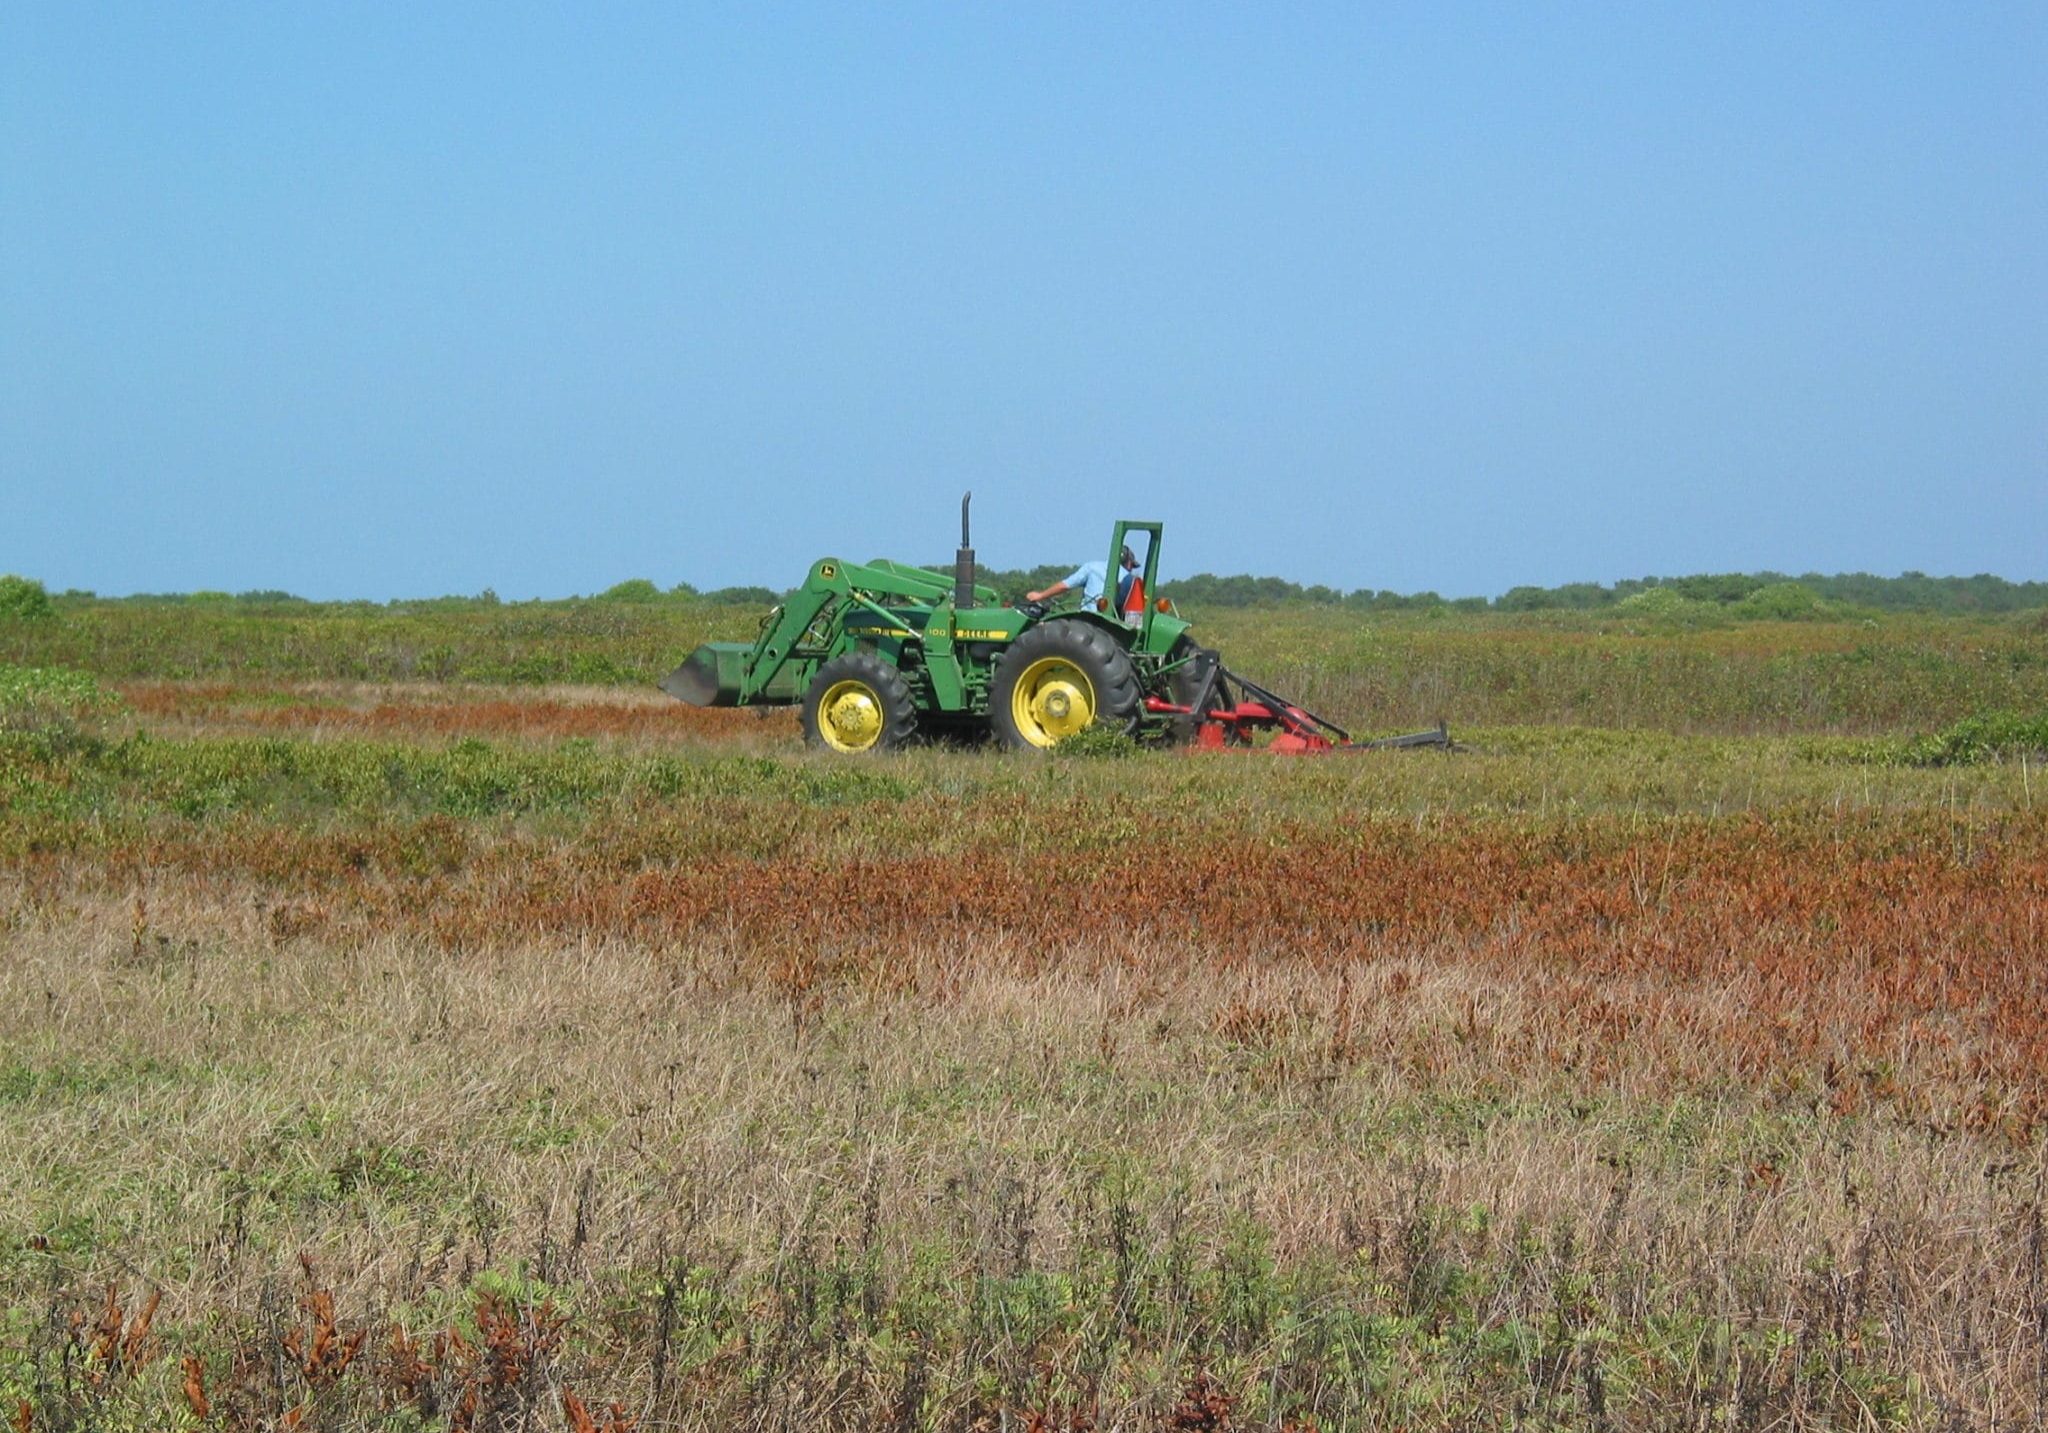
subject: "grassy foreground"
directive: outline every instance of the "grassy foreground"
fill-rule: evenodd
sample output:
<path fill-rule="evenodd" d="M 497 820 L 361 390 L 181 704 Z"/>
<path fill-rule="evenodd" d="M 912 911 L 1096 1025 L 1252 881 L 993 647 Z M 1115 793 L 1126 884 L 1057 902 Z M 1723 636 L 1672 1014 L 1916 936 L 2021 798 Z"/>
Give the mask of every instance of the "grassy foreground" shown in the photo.
<path fill-rule="evenodd" d="M 1928 769 L 1898 763 L 1905 723 L 1868 716 L 1785 737 L 1522 724 L 1463 729 L 1470 752 L 1309 761 L 1163 755 L 1039 761 L 935 750 L 857 764 L 802 754 L 789 718 L 701 712 L 607 688 L 366 685 L 244 677 L 127 682 L 113 707 L 66 678 L 0 724 L 0 1407 L 23 1428 L 912 1429 L 2032 1426 L 2048 1408 L 2048 1255 L 2042 1225 L 2048 1062 L 2048 830 L 2030 760 Z M 1276 624 L 1256 634 L 1275 666 L 1342 671 Z M 1610 638 L 1547 630 L 1558 671 Z M 1707 635 L 1670 645 L 1674 667 L 1712 674 Z"/>

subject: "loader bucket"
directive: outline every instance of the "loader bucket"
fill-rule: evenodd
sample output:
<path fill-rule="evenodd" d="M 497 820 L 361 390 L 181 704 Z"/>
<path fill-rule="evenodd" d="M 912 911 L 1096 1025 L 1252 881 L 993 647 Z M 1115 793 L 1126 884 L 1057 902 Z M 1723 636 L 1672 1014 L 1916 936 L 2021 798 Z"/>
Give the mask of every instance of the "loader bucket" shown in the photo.
<path fill-rule="evenodd" d="M 702 708 L 738 705 L 746 659 L 752 650 L 749 644 L 716 642 L 703 645 L 659 683 L 660 689 L 685 702 Z"/>

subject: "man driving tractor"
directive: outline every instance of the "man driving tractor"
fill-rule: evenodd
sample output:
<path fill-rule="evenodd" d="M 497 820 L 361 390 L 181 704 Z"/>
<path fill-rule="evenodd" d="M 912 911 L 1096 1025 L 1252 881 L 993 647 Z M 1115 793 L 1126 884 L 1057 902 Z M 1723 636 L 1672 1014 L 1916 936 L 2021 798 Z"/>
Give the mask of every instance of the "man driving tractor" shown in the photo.
<path fill-rule="evenodd" d="M 1045 589 L 1025 593 L 1025 600 L 1034 603 L 1049 601 L 1077 589 L 1081 592 L 1083 605 L 1092 605 L 1102 596 L 1106 583 L 1106 564 L 1099 560 L 1085 562 L 1066 578 Z M 1128 545 L 1121 548 L 1115 611 L 1127 617 L 1132 611 L 1142 610 L 1144 596 L 1138 572 L 1140 563 Z"/>

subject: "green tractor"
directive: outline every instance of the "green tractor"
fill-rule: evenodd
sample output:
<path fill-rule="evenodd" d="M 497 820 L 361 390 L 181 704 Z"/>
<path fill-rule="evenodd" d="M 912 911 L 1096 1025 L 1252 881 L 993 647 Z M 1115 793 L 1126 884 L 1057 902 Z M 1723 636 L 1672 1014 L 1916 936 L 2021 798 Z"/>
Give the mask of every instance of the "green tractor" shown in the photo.
<path fill-rule="evenodd" d="M 1096 604 L 1053 610 L 1041 604 L 1005 606 L 994 590 L 978 584 L 968 529 L 968 494 L 962 504 L 962 537 L 952 576 L 883 559 L 859 565 L 827 557 L 813 564 L 803 584 L 768 615 L 755 642 L 704 644 L 660 684 L 669 694 L 699 707 L 799 705 L 807 743 L 850 754 L 886 750 L 923 736 L 991 734 L 1006 747 L 1043 750 L 1091 726 L 1104 726 L 1152 741 L 1191 740 L 1204 710 L 1218 706 L 1224 694 L 1215 656 L 1196 645 L 1169 601 L 1144 596 L 1155 591 L 1162 524 L 1121 520 L 1112 527 L 1107 571 L 1116 574 L 1123 549 L 1138 543 L 1145 555 L 1122 611 L 1114 607 L 1116 584 Z"/>

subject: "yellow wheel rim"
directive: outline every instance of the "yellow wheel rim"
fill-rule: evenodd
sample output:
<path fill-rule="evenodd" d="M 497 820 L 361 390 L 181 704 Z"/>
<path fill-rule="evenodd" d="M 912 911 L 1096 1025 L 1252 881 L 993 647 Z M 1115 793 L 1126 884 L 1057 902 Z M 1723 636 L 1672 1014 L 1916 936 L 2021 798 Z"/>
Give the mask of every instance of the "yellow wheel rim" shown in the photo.
<path fill-rule="evenodd" d="M 1093 683 L 1085 672 L 1065 658 L 1047 657 L 1034 662 L 1022 672 L 1012 694 L 1011 713 L 1016 730 L 1033 745 L 1046 748 L 1092 725 L 1096 719 L 1096 704 Z"/>
<path fill-rule="evenodd" d="M 880 741 L 884 726 L 882 702 L 875 691 L 864 682 L 849 679 L 833 684 L 824 694 L 817 707 L 817 721 L 820 734 L 828 745 L 841 752 L 862 752 L 872 748 Z"/>

